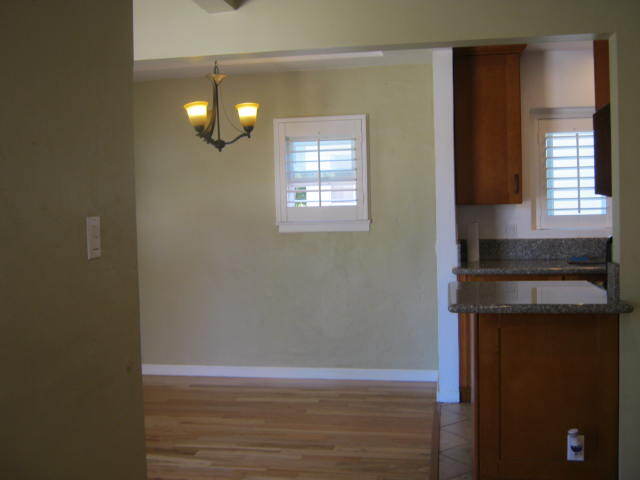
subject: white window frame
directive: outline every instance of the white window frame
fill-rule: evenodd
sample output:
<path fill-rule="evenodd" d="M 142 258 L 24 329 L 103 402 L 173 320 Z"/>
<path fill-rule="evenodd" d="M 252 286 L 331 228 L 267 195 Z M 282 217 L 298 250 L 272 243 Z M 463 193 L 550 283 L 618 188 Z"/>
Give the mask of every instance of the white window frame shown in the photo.
<path fill-rule="evenodd" d="M 587 121 L 589 126 L 589 130 L 593 130 L 592 121 L 593 107 L 580 107 L 578 108 L 565 108 L 543 109 L 531 112 L 535 115 L 537 133 L 536 137 L 537 151 L 537 157 L 536 208 L 536 230 L 568 230 L 591 231 L 595 233 L 611 234 L 612 226 L 612 205 L 611 198 L 607 198 L 607 215 L 582 215 L 548 216 L 547 211 L 547 196 L 545 138 L 546 130 L 543 126 L 543 122 L 550 120 L 569 121 L 574 120 L 576 125 L 569 130 L 577 130 L 585 128 L 576 126 L 580 123 Z"/>
<path fill-rule="evenodd" d="M 274 119 L 274 156 L 275 178 L 276 222 L 280 233 L 311 232 L 356 232 L 369 231 L 370 223 L 368 203 L 367 152 L 367 114 L 358 115 L 301 117 Z M 333 138 L 342 135 L 345 128 L 350 132 L 356 130 L 356 177 L 357 207 L 342 207 L 338 206 L 295 208 L 287 207 L 286 190 L 287 186 L 286 169 L 287 132 L 302 132 L 296 137 L 323 138 Z"/>

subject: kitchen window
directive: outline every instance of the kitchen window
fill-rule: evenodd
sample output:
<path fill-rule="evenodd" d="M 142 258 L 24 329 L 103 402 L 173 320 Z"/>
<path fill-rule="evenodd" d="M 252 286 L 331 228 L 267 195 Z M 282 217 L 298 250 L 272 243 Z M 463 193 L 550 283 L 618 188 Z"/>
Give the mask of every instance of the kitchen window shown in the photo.
<path fill-rule="evenodd" d="M 274 119 L 276 184 L 276 217 L 280 232 L 369 231 L 367 176 L 366 116 L 362 115 Z"/>
<path fill-rule="evenodd" d="M 576 229 L 587 230 L 611 228 L 611 201 L 606 197 L 595 193 L 594 146 L 592 119 L 588 118 L 563 118 L 539 120 L 539 146 L 541 165 L 542 165 L 537 205 L 538 227 L 544 229 Z"/>

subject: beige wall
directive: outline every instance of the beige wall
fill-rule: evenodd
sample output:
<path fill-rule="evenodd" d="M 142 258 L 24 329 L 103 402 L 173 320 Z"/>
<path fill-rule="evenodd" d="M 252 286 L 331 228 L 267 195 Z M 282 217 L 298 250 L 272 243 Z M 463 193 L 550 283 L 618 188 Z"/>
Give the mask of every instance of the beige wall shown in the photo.
<path fill-rule="evenodd" d="M 0 477 L 15 480 L 144 479 L 145 473 L 140 379 L 130 80 L 132 55 L 131 8 L 130 1 L 43 1 L 3 0 L 0 4 L 0 53 L 2 59 L 0 125 L 0 371 L 2 386 L 0 390 Z M 102 216 L 104 258 L 88 262 L 86 258 L 85 216 Z"/>
<path fill-rule="evenodd" d="M 224 81 L 222 99 L 233 117 L 233 104 L 243 100 L 258 101 L 262 106 L 253 139 L 244 139 L 219 153 L 196 138 L 181 107 L 184 102 L 210 96 L 206 79 L 159 81 L 135 84 L 135 143 L 143 352 L 143 363 L 265 366 L 436 369 L 434 172 L 431 66 L 425 65 L 233 76 Z M 273 119 L 286 116 L 357 114 L 369 114 L 369 167 L 372 225 L 370 233 L 320 233 L 280 234 L 275 227 L 273 144 Z"/>
<path fill-rule="evenodd" d="M 196 15 L 191 8 L 171 9 L 172 0 L 135 0 L 136 18 L 136 59 L 207 55 L 262 53 L 284 51 L 368 47 L 382 45 L 447 45 L 464 42 L 485 43 L 493 40 L 506 41 L 556 35 L 613 34 L 612 50 L 612 111 L 614 152 L 614 214 L 615 256 L 622 262 L 622 293 L 625 299 L 640 306 L 640 224 L 638 218 L 640 164 L 637 160 L 640 143 L 638 120 L 640 116 L 640 54 L 638 56 L 640 4 L 637 0 L 548 0 L 526 1 L 500 0 L 458 0 L 454 5 L 448 0 L 252 0 L 235 13 L 215 16 Z M 621 317 L 621 398 L 620 471 L 622 480 L 631 480 L 640 477 L 640 437 L 637 433 L 640 429 L 640 377 L 637 371 L 640 360 L 640 311 Z"/>

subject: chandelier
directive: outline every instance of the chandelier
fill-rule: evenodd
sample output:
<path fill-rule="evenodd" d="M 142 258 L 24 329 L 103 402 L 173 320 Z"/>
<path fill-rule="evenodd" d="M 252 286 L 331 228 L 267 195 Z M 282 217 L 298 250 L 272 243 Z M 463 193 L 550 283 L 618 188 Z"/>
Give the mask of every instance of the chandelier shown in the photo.
<path fill-rule="evenodd" d="M 256 103 L 242 103 L 235 105 L 239 118 L 241 124 L 244 130 L 243 132 L 238 129 L 241 133 L 230 141 L 226 141 L 221 138 L 220 130 L 219 105 L 220 85 L 227 75 L 220 73 L 217 61 L 215 61 L 213 71 L 208 77 L 212 84 L 212 105 L 210 109 L 207 101 L 196 101 L 185 104 L 184 106 L 191 124 L 196 129 L 196 135 L 208 144 L 213 146 L 220 151 L 227 145 L 231 144 L 243 137 L 250 138 L 253 129 L 257 118 L 257 111 L 260 105 Z"/>

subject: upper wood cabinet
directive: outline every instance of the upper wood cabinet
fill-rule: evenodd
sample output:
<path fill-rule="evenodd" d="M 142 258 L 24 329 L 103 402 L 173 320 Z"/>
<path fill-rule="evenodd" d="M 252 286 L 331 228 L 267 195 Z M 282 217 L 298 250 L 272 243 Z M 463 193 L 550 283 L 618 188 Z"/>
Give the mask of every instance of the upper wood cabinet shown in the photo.
<path fill-rule="evenodd" d="M 599 194 L 612 197 L 611 158 L 610 91 L 609 52 L 608 40 L 597 40 L 593 42 L 594 62 L 595 105 L 597 110 L 593 118 L 594 134 L 595 192 Z"/>
<path fill-rule="evenodd" d="M 595 193 L 602 195 L 612 197 L 612 179 L 611 156 L 611 120 L 610 105 L 606 104 L 593 115 L 594 135 L 594 158 L 595 180 Z"/>
<path fill-rule="evenodd" d="M 593 42 L 594 62 L 594 75 L 595 97 L 595 107 L 597 111 L 610 103 L 610 83 L 609 60 L 609 44 L 608 40 L 597 40 Z"/>
<path fill-rule="evenodd" d="M 521 130 L 520 61 L 520 55 L 527 45 L 510 45 L 463 48 L 457 48 L 453 50 L 455 155 L 456 197 L 457 204 L 479 205 L 484 204 L 513 204 L 522 202 L 522 153 Z"/>

